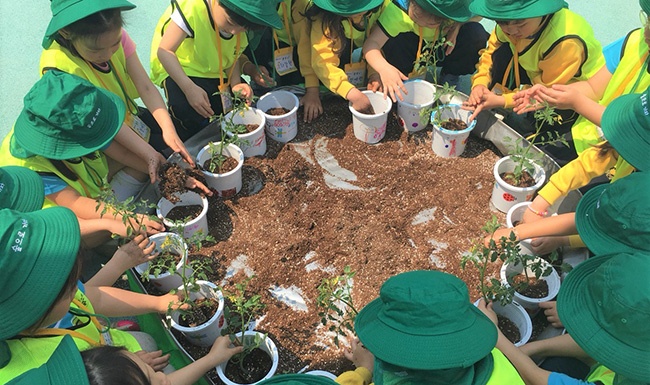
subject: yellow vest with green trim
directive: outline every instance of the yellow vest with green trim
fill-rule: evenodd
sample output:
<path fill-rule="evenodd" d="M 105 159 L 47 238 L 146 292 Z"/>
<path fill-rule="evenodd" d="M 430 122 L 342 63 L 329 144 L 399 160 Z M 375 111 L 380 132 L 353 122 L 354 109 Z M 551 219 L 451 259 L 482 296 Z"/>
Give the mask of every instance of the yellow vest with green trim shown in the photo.
<path fill-rule="evenodd" d="M 155 30 L 151 48 L 151 72 L 150 77 L 154 84 L 160 85 L 169 76 L 157 56 L 157 50 L 167 25 L 174 22 L 170 19 L 173 10 L 178 9 L 182 15 L 190 33 L 179 46 L 175 53 L 186 75 L 192 77 L 198 77 L 215 79 L 220 77 L 219 66 L 219 57 L 222 61 L 223 75 L 224 81 L 229 74 L 227 70 L 234 64 L 248 44 L 246 33 L 240 33 L 240 49 L 236 50 L 237 35 L 227 38 L 220 36 L 222 52 L 219 56 L 217 44 L 217 32 L 210 12 L 211 6 L 211 0 L 172 0 L 172 5 L 169 6 L 160 19 Z"/>
<path fill-rule="evenodd" d="M 602 98 L 599 102 L 600 105 L 607 106 L 612 100 L 621 95 L 633 93 L 640 93 L 647 89 L 650 85 L 650 75 L 647 71 L 639 72 L 643 69 L 640 61 L 647 55 L 649 48 L 645 41 L 642 30 L 638 29 L 629 34 L 622 52 L 621 59 L 606 88 Z M 572 133 L 577 152 L 580 153 L 591 146 L 596 144 L 601 141 L 599 131 L 595 125 L 587 119 L 580 116 L 572 127 Z M 637 79 L 640 76 L 637 87 L 633 89 Z"/>
<path fill-rule="evenodd" d="M 41 74 L 50 69 L 57 69 L 64 72 L 78 76 L 87 80 L 99 88 L 107 89 L 120 97 L 128 108 L 129 104 L 124 95 L 116 77 L 112 72 L 106 73 L 95 69 L 83 59 L 70 53 L 66 48 L 60 46 L 57 42 L 53 42 L 50 47 L 42 52 L 40 60 L 39 69 Z M 112 68 L 124 82 L 125 89 L 128 95 L 132 99 L 137 99 L 139 95 L 134 83 L 128 73 L 126 66 L 126 58 L 122 45 L 120 43 L 119 48 L 111 58 Z"/>
<path fill-rule="evenodd" d="M 374 13 L 368 18 L 367 23 L 368 23 L 363 30 L 359 30 L 350 25 L 349 19 L 343 19 L 342 23 L 344 30 L 346 39 L 349 41 L 351 38 L 354 42 L 354 46 L 358 48 L 363 46 L 367 36 L 374 25 L 379 18 L 382 13 L 383 7 L 379 11 Z"/>
<path fill-rule="evenodd" d="M 88 156 L 67 161 L 63 161 L 66 165 L 74 174 L 78 176 L 78 180 L 71 180 L 66 177 L 46 158 L 39 156 L 33 156 L 26 158 L 18 158 L 11 153 L 10 147 L 11 139 L 13 136 L 13 128 L 7 135 L 0 146 L 0 166 L 14 165 L 28 168 L 39 173 L 49 173 L 54 174 L 60 178 L 82 196 L 92 198 L 96 198 L 101 190 L 102 184 L 107 184 L 108 168 L 106 157 L 101 151 L 96 151 Z M 42 207 L 44 208 L 57 205 L 46 197 Z"/>
<path fill-rule="evenodd" d="M 599 364 L 593 368 L 587 377 L 586 381 L 594 383 L 599 382 L 603 385 L 613 385 L 616 374 L 611 370 L 602 365 Z"/>
<path fill-rule="evenodd" d="M 550 20 L 536 40 L 523 51 L 519 53 L 519 63 L 526 71 L 531 80 L 541 74 L 538 64 L 558 43 L 567 38 L 576 38 L 583 43 L 586 57 L 579 70 L 574 76 L 570 82 L 587 80 L 605 65 L 605 60 L 602 54 L 602 47 L 594 35 L 592 28 L 583 17 L 564 8 L 551 16 Z M 497 24 L 496 31 L 498 40 L 509 44 L 512 51 L 515 52 L 515 47 Z"/>
<path fill-rule="evenodd" d="M 499 349 L 495 348 L 491 352 L 494 361 L 492 373 L 486 385 L 524 385 L 524 381 L 511 363 Z"/>
<path fill-rule="evenodd" d="M 387 1 L 383 11 L 379 17 L 379 22 L 381 25 L 383 30 L 391 37 L 396 37 L 399 33 L 412 32 L 419 36 L 420 27 L 411 19 L 405 11 L 392 1 Z M 434 29 L 422 27 L 422 38 L 427 42 L 431 42 L 438 39 L 438 29 Z"/>
<path fill-rule="evenodd" d="M 288 32 L 284 24 L 285 18 L 284 11 L 284 7 L 281 6 L 281 4 L 278 4 L 278 14 L 283 23 L 283 29 L 274 29 L 277 35 L 279 40 L 289 45 L 289 34 L 291 34 L 291 41 L 294 47 L 296 44 L 295 39 L 291 27 L 293 18 L 292 15 L 292 0 L 283 0 L 282 2 L 286 5 L 286 9 L 289 11 L 287 16 L 290 30 Z M 278 48 L 274 46 L 274 50 Z"/>

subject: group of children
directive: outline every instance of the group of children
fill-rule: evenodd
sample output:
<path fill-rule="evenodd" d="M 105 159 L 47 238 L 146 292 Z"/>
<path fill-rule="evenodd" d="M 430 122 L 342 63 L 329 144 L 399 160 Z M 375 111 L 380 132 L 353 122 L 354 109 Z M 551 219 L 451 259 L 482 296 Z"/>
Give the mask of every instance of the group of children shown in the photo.
<path fill-rule="evenodd" d="M 304 120 L 310 123 L 322 113 L 320 85 L 348 100 L 355 109 L 363 111 L 371 105 L 362 88 L 378 91 L 395 100 L 404 98 L 406 80 L 428 76 L 427 66 L 439 66 L 438 83 L 455 83 L 460 75 L 473 74 L 471 92 L 464 108 L 473 110 L 472 119 L 485 109 L 500 108 L 528 116 L 518 128 L 523 135 L 530 134 L 532 111 L 543 102 L 558 108 L 562 124 L 545 128 L 566 135 L 573 147 L 543 149 L 565 166 L 553 175 L 532 203 L 514 234 L 519 239 L 533 238 L 533 249 L 542 253 L 564 246 L 586 246 L 595 255 L 568 275 L 555 303 L 545 305 L 550 322 L 566 327 L 568 335 L 515 348 L 498 330 L 490 304 L 471 305 L 465 283 L 450 274 L 432 271 L 404 272 L 385 281 L 378 298 L 360 311 L 355 324 L 356 335 L 345 354 L 358 368 L 336 378 L 339 384 L 582 384 L 650 384 L 650 330 L 646 325 L 650 314 L 648 204 L 644 194 L 650 182 L 644 173 L 650 141 L 648 49 L 650 0 L 640 0 L 642 27 L 602 50 L 587 22 L 558 0 L 173 0 L 155 27 L 151 55 L 151 75 L 143 69 L 133 41 L 123 27 L 122 12 L 136 7 L 126 0 L 51 0 L 52 18 L 45 34 L 39 67 L 42 77 L 24 98 L 24 108 L 0 147 L 0 271 L 3 293 L 0 297 L 0 382 L 23 384 L 191 384 L 211 368 L 240 351 L 219 337 L 208 355 L 183 368 L 172 368 L 149 334 L 107 328 L 106 317 L 164 312 L 178 303 L 177 295 L 149 296 L 110 287 L 125 270 L 156 257 L 146 236 L 165 230 L 161 223 L 142 214 L 144 230 L 116 251 L 104 268 L 84 283 L 80 281 L 84 250 L 105 243 L 112 234 L 128 235 L 124 219 L 97 200 L 105 189 L 111 189 L 119 201 L 136 195 L 146 183 L 154 182 L 166 156 L 177 152 L 190 166 L 195 164 L 183 143 L 229 107 L 233 91 L 250 100 L 255 92 L 277 86 L 303 84 Z M 594 365 L 587 378 L 575 379 L 537 367 L 529 356 L 569 355 Z M 565 194 L 605 174 L 613 183 L 589 190 L 572 214 L 548 217 L 549 208 Z M 327 384 L 332 380 L 302 375 L 283 375 L 263 382 L 267 384 Z M 483 17 L 497 22 L 491 35 L 477 22 Z M 188 177 L 187 187 L 213 193 L 197 180 Z M 497 238 L 510 234 L 510 229 L 493 234 Z M 164 89 L 166 103 L 157 88 Z"/>

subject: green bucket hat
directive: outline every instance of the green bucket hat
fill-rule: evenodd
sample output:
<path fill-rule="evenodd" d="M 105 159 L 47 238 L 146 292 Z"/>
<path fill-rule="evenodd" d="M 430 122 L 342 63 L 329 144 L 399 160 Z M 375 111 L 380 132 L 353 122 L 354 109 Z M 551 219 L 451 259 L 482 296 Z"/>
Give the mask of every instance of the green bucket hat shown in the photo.
<path fill-rule="evenodd" d="M 646 14 L 650 14 L 650 0 L 640 0 L 639 3 L 639 4 L 642 9 Z"/>
<path fill-rule="evenodd" d="M 650 251 L 650 201 L 647 197 L 647 193 L 650 189 L 650 173 L 636 172 L 613 183 L 598 186 L 588 191 L 579 201 L 575 215 L 575 221 L 578 233 L 585 244 L 594 254 L 599 255 L 616 252 Z"/>
<path fill-rule="evenodd" d="M 604 136 L 622 157 L 638 170 L 650 171 L 650 157 L 648 157 L 648 148 L 650 148 L 650 87 L 640 94 L 631 94 L 623 95 L 613 100 L 604 111 L 601 122 L 601 128 Z"/>
<path fill-rule="evenodd" d="M 42 179 L 37 173 L 25 167 L 13 166 L 0 167 L 0 209 L 10 209 L 22 212 L 30 212 L 42 209 L 44 199 L 44 188 Z"/>
<path fill-rule="evenodd" d="M 0 282 L 3 282 L 3 289 L 0 293 L 0 341 L 12 337 L 32 325 L 42 317 L 50 307 L 66 281 L 75 262 L 80 243 L 80 232 L 78 220 L 71 210 L 61 207 L 54 207 L 30 213 L 22 213 L 7 209 L 0 210 L 0 241 L 4 248 L 0 262 Z"/>
<path fill-rule="evenodd" d="M 6 385 L 59 385 L 63 384 L 70 385 L 89 385 L 89 382 L 85 366 L 79 351 L 72 337 L 65 335 L 52 355 L 45 364 L 35 369 L 29 370 L 11 381 Z"/>
<path fill-rule="evenodd" d="M 278 29 L 283 29 L 283 23 L 277 11 L 278 0 L 220 0 L 219 4 L 231 10 L 240 16 L 250 20 L 256 24 Z"/>
<path fill-rule="evenodd" d="M 497 330 L 493 323 L 478 309 L 470 303 L 468 291 L 464 282 L 453 275 L 437 271 L 412 271 L 393 276 L 384 283 L 380 290 L 380 297 L 372 301 L 360 311 L 355 320 L 355 330 L 363 344 L 379 359 L 390 364 L 412 369 L 432 370 L 468 367 L 485 358 L 495 346 L 497 338 Z"/>
<path fill-rule="evenodd" d="M 321 376 L 305 374 L 286 374 L 282 375 L 279 375 L 263 381 L 259 382 L 259 385 L 334 385 L 337 383 L 330 379 Z"/>
<path fill-rule="evenodd" d="M 475 14 L 493 20 L 518 20 L 543 16 L 554 13 L 567 6 L 565 0 L 473 0 L 469 7 L 470 11 Z"/>
<path fill-rule="evenodd" d="M 619 375 L 635 380 L 647 382 L 650 365 L 650 330 L 648 323 L 650 316 L 650 286 L 647 281 L 650 276 L 650 254 L 636 252 L 605 255 L 591 258 L 577 266 L 565 279 L 558 295 L 557 304 L 558 315 L 568 332 L 580 347 L 590 356 Z"/>
<path fill-rule="evenodd" d="M 64 160 L 87 155 L 109 144 L 118 132 L 124 120 L 125 114 L 125 105 L 118 96 L 107 90 L 99 88 L 86 80 L 74 75 L 59 71 L 52 70 L 47 72 L 37 81 L 24 98 L 24 107 L 15 123 L 13 136 L 16 144 L 28 152 L 50 159 Z"/>
<path fill-rule="evenodd" d="M 350 16 L 369 11 L 383 4 L 383 0 L 358 0 L 354 1 L 346 0 L 313 0 L 313 4 L 326 11 L 334 13 L 343 16 Z"/>
<path fill-rule="evenodd" d="M 109 9 L 120 8 L 126 10 L 135 9 L 135 5 L 125 0 L 51 0 L 51 4 L 52 18 L 46 30 L 45 36 L 42 43 L 44 49 L 49 48 L 56 36 L 59 30 L 73 23 L 98 12 Z"/>
<path fill-rule="evenodd" d="M 465 22 L 472 17 L 472 13 L 469 8 L 470 2 L 469 0 L 414 0 L 417 4 L 427 12 L 432 14 L 450 19 L 459 22 Z"/>

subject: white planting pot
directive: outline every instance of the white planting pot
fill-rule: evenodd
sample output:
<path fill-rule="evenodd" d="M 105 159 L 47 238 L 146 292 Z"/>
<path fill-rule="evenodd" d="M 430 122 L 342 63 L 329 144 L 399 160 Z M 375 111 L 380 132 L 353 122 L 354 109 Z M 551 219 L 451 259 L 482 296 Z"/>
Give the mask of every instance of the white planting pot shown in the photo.
<path fill-rule="evenodd" d="M 514 228 L 514 223 L 518 223 L 522 221 L 524 214 L 530 205 L 532 203 L 527 201 L 516 204 L 508 210 L 506 217 L 506 223 L 508 228 Z M 519 240 L 520 249 L 522 253 L 532 255 L 536 254 L 532 251 L 531 240 L 529 239 Z"/>
<path fill-rule="evenodd" d="M 491 201 L 495 208 L 502 212 L 506 213 L 515 204 L 531 200 L 534 194 L 543 184 L 545 180 L 545 170 L 534 162 L 534 175 L 532 175 L 536 182 L 535 186 L 525 187 L 514 187 L 505 182 L 500 176 L 501 173 L 510 172 L 514 169 L 514 162 L 509 155 L 497 161 L 493 169 L 495 183 L 492 194 Z"/>
<path fill-rule="evenodd" d="M 288 91 L 282 90 L 277 90 L 269 92 L 261 97 L 257 102 L 257 108 L 265 115 L 266 121 L 266 131 L 270 138 L 279 142 L 288 142 L 297 136 L 298 129 L 297 112 L 299 105 L 299 101 L 296 95 Z M 272 108 L 280 108 L 280 106 L 290 111 L 282 115 L 270 115 L 265 112 Z"/>
<path fill-rule="evenodd" d="M 547 261 L 540 258 L 536 258 L 542 261 L 543 269 L 550 267 L 551 269 L 551 274 L 545 277 L 539 278 L 546 281 L 549 291 L 548 295 L 542 298 L 532 298 L 526 297 L 515 291 L 514 300 L 521 305 L 533 316 L 539 311 L 539 303 L 552 300 L 558 294 L 561 283 L 560 277 L 554 268 Z M 520 264 L 516 266 L 504 263 L 500 271 L 500 278 L 503 284 L 510 286 L 506 277 L 523 273 L 523 265 Z M 534 276 L 533 272 L 529 270 L 528 272 L 529 276 Z"/>
<path fill-rule="evenodd" d="M 173 251 L 177 252 L 181 256 L 181 260 L 177 265 L 175 271 L 162 273 L 157 276 L 149 275 L 146 279 L 152 283 L 157 289 L 163 292 L 168 292 L 173 289 L 175 289 L 182 284 L 181 274 L 182 266 L 186 261 L 188 252 L 188 248 L 186 243 L 178 234 L 169 232 L 162 232 L 150 236 L 148 239 L 156 245 L 154 253 L 158 253 L 161 252 L 161 246 L 168 237 L 176 238 L 181 247 L 174 242 L 173 247 Z M 143 272 L 147 269 L 149 263 L 147 262 L 135 267 L 136 272 L 141 276 L 143 276 Z M 191 274 L 191 269 L 186 266 L 186 275 Z"/>
<path fill-rule="evenodd" d="M 251 157 L 265 154 L 267 148 L 265 130 L 266 118 L 263 112 L 255 108 L 250 108 L 234 115 L 233 117 L 234 111 L 229 112 L 224 118 L 221 124 L 223 125 L 232 118 L 232 123 L 245 125 L 252 124 L 256 124 L 260 126 L 257 129 L 251 132 L 242 134 L 237 134 L 238 138 L 241 140 L 240 147 L 245 157 Z"/>
<path fill-rule="evenodd" d="M 519 328 L 520 334 L 520 341 L 519 341 L 513 345 L 518 347 L 528 342 L 532 334 L 532 322 L 530 316 L 522 306 L 515 302 L 504 306 L 497 302 L 493 303 L 493 309 L 496 314 L 503 316 L 511 320 Z"/>
<path fill-rule="evenodd" d="M 242 168 L 244 161 L 244 154 L 240 148 L 233 144 L 229 144 L 223 151 L 224 154 L 237 160 L 238 164 L 236 168 L 226 173 L 220 174 L 202 170 L 209 187 L 217 191 L 218 195 L 225 198 L 234 196 L 242 189 Z M 206 144 L 197 155 L 197 163 L 203 166 L 204 162 L 211 158 L 210 146 Z M 217 144 L 220 142 L 213 142 Z"/>
<path fill-rule="evenodd" d="M 476 125 L 476 119 L 469 123 L 469 118 L 472 112 L 470 111 L 462 110 L 460 105 L 454 104 L 449 104 L 440 107 L 432 113 L 431 120 L 433 125 L 432 140 L 432 149 L 436 155 L 446 158 L 450 158 L 459 156 L 463 153 L 470 134 Z M 435 115 L 440 114 L 440 119 L 445 120 L 450 118 L 459 119 L 463 121 L 467 124 L 467 128 L 460 131 L 454 131 L 445 129 L 432 122 Z"/>
<path fill-rule="evenodd" d="M 264 378 L 251 384 L 256 384 L 264 380 L 272 377 L 276 372 L 279 362 L 279 354 L 276 346 L 272 339 L 266 336 L 259 347 L 270 356 L 272 361 L 272 367 Z M 221 381 L 228 385 L 240 385 L 240 384 L 232 381 L 225 376 L 225 371 L 228 361 L 226 361 L 217 366 L 217 374 Z M 244 332 L 244 338 L 253 338 L 257 334 L 263 337 L 262 333 L 253 330 Z M 242 333 L 236 333 L 236 337 L 241 337 Z"/>
<path fill-rule="evenodd" d="M 384 94 L 366 90 L 362 91 L 369 99 L 375 113 L 374 115 L 360 113 L 352 107 L 350 102 L 349 109 L 353 117 L 353 129 L 356 138 L 368 144 L 375 144 L 382 140 L 386 132 L 388 114 L 392 106 L 392 101 L 389 97 L 384 98 Z"/>
<path fill-rule="evenodd" d="M 222 293 L 218 290 L 216 285 L 211 282 L 198 280 L 197 283 L 200 287 L 199 292 L 190 292 L 190 298 L 194 300 L 204 298 L 210 298 L 217 299 L 219 304 L 216 313 L 205 323 L 195 327 L 186 327 L 178 324 L 180 313 L 176 311 L 172 312 L 171 317 L 171 323 L 172 327 L 182 333 L 192 344 L 203 347 L 211 347 L 216 339 L 221 335 L 221 329 L 227 325 L 223 314 L 224 302 Z M 183 288 L 182 286 L 177 288 L 180 293 Z"/>
<path fill-rule="evenodd" d="M 179 201 L 175 203 L 170 202 L 166 198 L 162 198 L 158 201 L 156 212 L 158 217 L 162 219 L 167 228 L 175 232 L 175 229 L 180 226 L 183 230 L 183 238 L 191 238 L 194 233 L 201 231 L 204 237 L 208 235 L 208 225 L 207 221 L 208 199 L 194 192 L 188 191 L 179 196 Z M 202 210 L 196 218 L 181 225 L 177 225 L 166 218 L 167 214 L 176 206 L 187 206 L 190 205 L 198 205 L 202 206 Z"/>
<path fill-rule="evenodd" d="M 337 376 L 329 372 L 320 370 L 314 370 L 312 371 L 307 372 L 304 374 L 314 375 L 316 376 L 328 378 L 334 380 L 338 377 Z"/>
<path fill-rule="evenodd" d="M 401 124 L 403 128 L 410 132 L 416 132 L 426 128 L 429 119 L 428 116 L 421 116 L 420 111 L 425 108 L 429 108 L 433 104 L 433 100 L 435 92 L 435 87 L 430 83 L 424 80 L 418 79 L 403 83 L 408 93 L 403 95 L 404 100 L 397 100 L 397 109 Z"/>

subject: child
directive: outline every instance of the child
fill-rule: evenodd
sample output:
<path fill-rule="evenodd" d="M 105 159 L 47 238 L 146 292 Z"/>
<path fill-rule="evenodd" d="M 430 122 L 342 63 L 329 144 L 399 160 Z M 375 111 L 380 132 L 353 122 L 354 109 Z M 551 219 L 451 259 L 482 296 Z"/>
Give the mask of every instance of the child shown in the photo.
<path fill-rule="evenodd" d="M 627 253 L 623 252 L 593 257 L 577 266 L 563 282 L 558 295 L 557 310 L 568 334 L 531 343 L 532 347 L 525 348 L 528 354 L 538 356 L 557 355 L 596 360 L 586 380 L 571 378 L 563 374 L 547 371 L 538 367 L 522 350 L 515 347 L 500 331 L 497 346 L 517 369 L 528 385 L 574 385 L 619 384 L 639 385 L 648 383 L 648 371 L 650 367 L 650 335 L 647 322 L 650 311 L 650 287 L 647 282 L 650 275 L 649 255 L 645 253 Z M 478 307 L 497 324 L 496 314 L 481 300 Z"/>
<path fill-rule="evenodd" d="M 99 322 L 99 317 L 136 315 L 151 312 L 166 312 L 170 304 L 178 302 L 178 296 L 169 294 L 159 297 L 139 294 L 111 287 L 80 286 L 84 291 L 77 288 L 81 265 L 79 226 L 74 213 L 66 208 L 56 207 L 29 213 L 21 213 L 5 209 L 0 211 L 0 236 L 4 244 L 3 256 L 0 260 L 3 288 L 0 298 L 0 340 L 7 340 L 8 350 L 2 350 L 0 374 L 0 383 L 4 383 L 30 369 L 38 366 L 46 360 L 64 335 L 72 335 L 80 348 L 109 344 L 125 346 L 132 352 L 141 351 L 140 343 L 135 336 L 118 330 L 108 329 Z M 73 316 L 71 329 L 44 328 L 63 318 L 69 310 Z M 165 366 L 167 357 L 158 352 L 159 357 L 139 354 L 157 367 Z"/>
<path fill-rule="evenodd" d="M 342 384 L 368 384 L 372 382 L 378 385 L 399 383 L 404 385 L 449 384 L 524 384 L 515 369 L 495 346 L 496 330 L 477 308 L 469 302 L 469 295 L 465 283 L 453 275 L 437 271 L 411 271 L 391 277 L 381 286 L 380 297 L 371 302 L 360 311 L 355 320 L 355 330 L 360 340 L 346 354 L 357 367 L 356 371 L 343 373 L 336 381 Z"/>
<path fill-rule="evenodd" d="M 324 85 L 333 92 L 350 101 L 353 108 L 361 112 L 370 111 L 372 107 L 368 98 L 357 88 L 367 86 L 366 77 L 367 66 L 364 61 L 352 63 L 352 53 L 355 47 L 362 47 L 367 36 L 383 7 L 384 0 L 367 0 L 351 2 L 346 2 L 334 0 L 314 0 L 305 15 L 311 21 L 311 41 L 312 45 L 311 64 L 317 76 Z"/>
<path fill-rule="evenodd" d="M 178 135 L 160 94 L 149 78 L 141 64 L 137 54 L 135 44 L 123 28 L 122 11 L 132 9 L 136 6 L 125 0 L 108 0 L 100 2 L 88 0 L 77 1 L 65 0 L 52 0 L 51 7 L 53 16 L 47 29 L 43 43 L 44 50 L 40 60 L 40 69 L 42 73 L 51 69 L 56 69 L 79 76 L 118 95 L 127 107 L 125 123 L 151 144 L 153 148 L 169 156 L 171 151 L 179 153 L 190 165 L 194 165 L 193 161 Z M 138 107 L 134 100 L 140 97 L 147 108 Z M 130 143 L 121 143 L 128 147 Z"/>
<path fill-rule="evenodd" d="M 264 89 L 276 86 L 284 86 L 304 83 L 305 89 L 305 94 L 300 101 L 304 108 L 304 121 L 308 123 L 319 116 L 323 111 L 319 91 L 319 81 L 311 65 L 310 25 L 304 15 L 309 4 L 309 0 L 282 0 L 278 6 L 278 13 L 283 21 L 283 28 L 278 30 L 272 29 L 265 29 L 256 46 L 252 47 L 253 41 L 251 40 L 245 52 L 248 58 L 252 58 L 253 62 L 246 60 L 242 66 L 242 73 L 251 76 L 252 80 Z M 271 76 L 266 66 L 273 69 L 273 75 Z M 280 67 L 276 66 L 276 61 L 281 62 Z"/>
<path fill-rule="evenodd" d="M 473 109 L 472 120 L 483 109 L 498 107 L 512 108 L 514 93 L 523 86 L 539 84 L 549 85 L 556 84 L 565 84 L 588 79 L 604 68 L 605 63 L 600 44 L 596 39 L 590 26 L 582 17 L 568 10 L 563 0 L 517 0 L 506 3 L 494 0 L 475 0 L 470 5 L 470 9 L 473 13 L 496 21 L 496 26 L 488 42 L 488 47 L 481 55 L 476 73 L 472 79 L 472 91 L 465 105 L 469 109 Z M 542 147 L 562 165 L 574 158 L 576 154 L 573 148 L 550 146 Z M 570 127 L 577 117 L 573 111 L 560 111 L 563 124 L 544 127 L 544 131 L 555 131 L 561 134 L 570 133 Z M 531 113 L 528 124 L 513 125 L 522 135 L 527 135 L 535 131 Z"/>
<path fill-rule="evenodd" d="M 230 90 L 241 93 L 246 98 L 252 97 L 252 89 L 240 78 L 242 63 L 239 57 L 248 44 L 245 31 L 249 29 L 260 29 L 267 26 L 278 29 L 282 29 L 282 23 L 276 11 L 276 1 L 260 0 L 213 0 L 209 1 L 195 0 L 180 0 L 174 2 L 165 12 L 159 21 L 154 34 L 151 51 L 151 78 L 154 83 L 164 88 L 171 116 L 179 130 L 180 139 L 186 140 L 208 125 L 211 117 L 228 112 L 230 100 Z"/>
<path fill-rule="evenodd" d="M 437 65 L 442 66 L 440 84 L 447 82 L 455 84 L 459 75 L 474 73 L 480 50 L 485 48 L 488 35 L 479 23 L 466 23 L 470 18 L 469 1 L 446 2 L 437 0 L 399 0 L 387 4 L 364 46 L 364 56 L 370 65 L 378 72 L 380 79 L 374 79 L 370 82 L 373 90 L 383 88 L 384 94 L 390 95 L 394 102 L 405 92 L 402 81 L 411 78 L 425 76 L 424 70 L 414 71 L 414 63 L 419 62 L 424 50 L 430 55 L 436 55 L 439 59 Z M 426 46 L 422 51 L 423 40 Z M 446 40 L 452 45 L 445 45 Z"/>
<path fill-rule="evenodd" d="M 0 148 L 0 165 L 20 165 L 41 173 L 45 187 L 45 207 L 57 205 L 71 208 L 80 219 L 90 220 L 84 228 L 84 239 L 89 247 L 98 245 L 109 239 L 112 233 L 126 236 L 126 228 L 120 217 L 114 219 L 110 210 L 103 218 L 100 214 L 103 208 L 95 199 L 110 180 L 114 172 L 106 162 L 106 156 L 120 159 L 123 164 L 146 173 L 150 167 L 143 159 L 119 146 L 113 140 L 120 130 L 124 116 L 124 106 L 115 94 L 96 87 L 82 78 L 59 71 L 53 70 L 47 72 L 32 88 L 25 98 L 24 107 L 11 132 L 6 136 Z M 143 215 L 143 222 L 149 234 L 157 233 L 165 228 L 162 224 Z M 190 178 L 187 183 L 190 188 L 199 187 L 209 195 L 210 191 L 203 185 Z M 155 153 L 159 162 L 164 162 L 162 155 Z M 155 171 L 159 163 L 152 165 Z"/>

